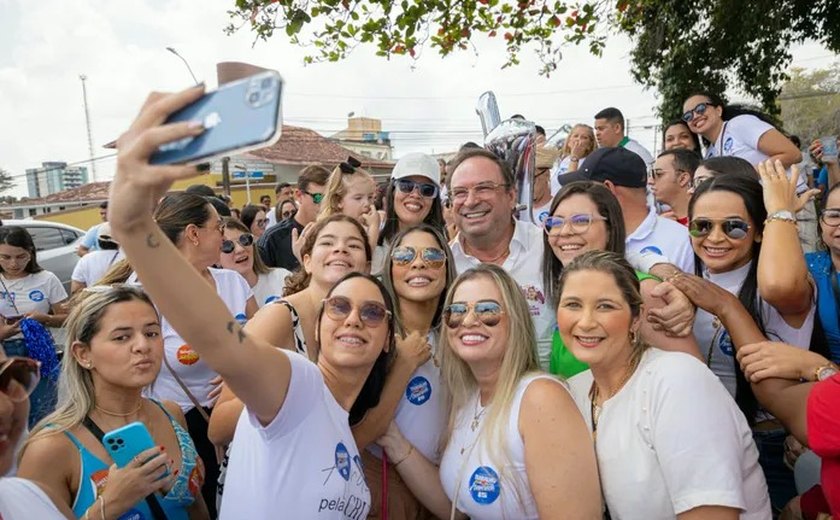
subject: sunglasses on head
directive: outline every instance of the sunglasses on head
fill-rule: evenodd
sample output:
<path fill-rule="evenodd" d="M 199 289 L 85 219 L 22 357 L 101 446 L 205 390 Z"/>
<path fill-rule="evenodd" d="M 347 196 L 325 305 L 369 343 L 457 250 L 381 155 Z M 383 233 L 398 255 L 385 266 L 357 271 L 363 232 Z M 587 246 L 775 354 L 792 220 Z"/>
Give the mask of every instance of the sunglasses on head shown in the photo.
<path fill-rule="evenodd" d="M 372 328 L 379 327 L 387 318 L 391 313 L 383 304 L 371 301 L 367 301 L 357 307 L 360 320 L 366 326 Z M 324 306 L 325 312 L 329 318 L 338 321 L 346 320 L 356 307 L 350 299 L 342 296 L 334 296 L 324 300 Z"/>
<path fill-rule="evenodd" d="M 254 236 L 249 233 L 243 233 L 238 237 L 237 241 L 242 247 L 246 247 L 251 246 L 254 242 Z M 231 240 L 226 239 L 222 241 L 221 249 L 222 253 L 228 254 L 233 252 L 235 249 L 235 243 Z"/>
<path fill-rule="evenodd" d="M 399 191 L 406 194 L 412 193 L 415 189 L 419 190 L 420 195 L 425 198 L 433 198 L 437 196 L 438 192 L 438 188 L 436 185 L 429 183 L 421 183 L 406 179 L 401 179 L 394 182 Z"/>
<path fill-rule="evenodd" d="M 8 397 L 11 401 L 18 403 L 25 401 L 32 394 L 40 379 L 40 362 L 26 357 L 11 357 L 0 364 L 0 391 Z"/>
<path fill-rule="evenodd" d="M 695 115 L 702 116 L 706 111 L 709 106 L 715 106 L 709 102 L 702 102 L 698 104 L 692 109 L 686 112 L 682 115 L 682 120 L 687 123 L 692 121 Z"/>
<path fill-rule="evenodd" d="M 697 238 L 705 237 L 709 235 L 717 225 L 720 225 L 724 234 L 728 237 L 735 240 L 745 239 L 751 226 L 748 223 L 738 218 L 733 218 L 720 220 L 716 220 L 705 218 L 696 218 L 689 223 L 689 232 L 692 237 Z"/>
<path fill-rule="evenodd" d="M 491 327 L 498 325 L 504 312 L 500 303 L 494 300 L 480 300 L 473 303 L 459 302 L 455 302 L 446 307 L 443 314 L 444 322 L 448 328 L 454 329 L 460 327 L 463 323 L 471 310 L 479 321 L 486 326 Z"/>
<path fill-rule="evenodd" d="M 440 268 L 446 263 L 446 254 L 442 249 L 433 247 L 426 247 L 419 250 L 420 257 L 429 268 Z M 418 250 L 410 246 L 395 247 L 391 254 L 392 261 L 396 265 L 404 266 L 412 263 L 418 255 Z"/>

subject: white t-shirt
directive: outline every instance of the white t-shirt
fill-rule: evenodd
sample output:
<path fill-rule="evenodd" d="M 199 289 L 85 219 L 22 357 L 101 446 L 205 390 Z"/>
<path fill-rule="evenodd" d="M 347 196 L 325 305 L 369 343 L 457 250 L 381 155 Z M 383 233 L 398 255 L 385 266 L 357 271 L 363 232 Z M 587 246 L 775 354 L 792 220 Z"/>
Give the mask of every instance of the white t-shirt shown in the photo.
<path fill-rule="evenodd" d="M 550 209 L 552 201 L 550 199 L 547 203 L 539 207 L 535 207 L 532 209 L 533 221 L 536 225 L 541 226 L 550 213 Z"/>
<path fill-rule="evenodd" d="M 21 316 L 27 313 L 36 312 L 46 314 L 50 312 L 51 305 L 63 302 L 68 296 L 58 277 L 50 271 L 43 270 L 17 279 L 8 279 L 2 274 L 0 278 L 5 286 L 0 285 L 0 314 L 5 317 Z M 9 339 L 23 338 L 23 334 L 18 334 Z"/>
<path fill-rule="evenodd" d="M 558 161 L 550 173 L 551 177 L 550 182 L 551 182 L 550 186 L 552 197 L 561 189 L 562 185 L 561 181 L 563 174 L 570 173 L 571 155 L 568 155 Z M 577 169 L 580 169 L 583 165 L 586 157 L 579 159 Z"/>
<path fill-rule="evenodd" d="M 122 250 L 97 250 L 91 252 L 80 258 L 75 267 L 71 276 L 72 280 L 77 282 L 84 283 L 86 287 L 90 287 L 103 277 L 106 272 L 116 263 L 123 258 L 123 254 Z"/>
<path fill-rule="evenodd" d="M 440 368 L 434 365 L 434 356 L 437 350 L 437 341 L 431 332 L 427 339 L 432 346 L 433 358 L 429 360 L 412 374 L 396 408 L 394 420 L 400 431 L 413 446 L 429 460 L 436 464 L 440 461 L 439 445 L 441 436 L 446 425 L 446 406 L 441 384 Z M 381 459 L 381 447 L 372 443 L 367 449 Z"/>
<path fill-rule="evenodd" d="M 721 156 L 734 156 L 744 159 L 754 166 L 768 159 L 770 157 L 758 149 L 758 144 L 761 137 L 767 132 L 774 129 L 773 126 L 750 114 L 743 114 L 724 122 L 721 132 L 717 140 L 706 149 L 706 158 Z M 797 184 L 797 193 L 801 193 L 807 189 L 807 175 L 802 174 L 799 178 Z"/>
<path fill-rule="evenodd" d="M 370 510 L 370 495 L 365 479 L 358 450 L 349 426 L 349 413 L 338 404 L 326 385 L 319 368 L 300 354 L 283 351 L 291 362 L 291 376 L 285 401 L 277 416 L 266 426 L 262 426 L 257 418 L 246 408 L 240 417 L 231 447 L 229 463 L 219 518 L 223 520 L 283 518 L 296 519 L 341 519 L 364 520 Z"/>
<path fill-rule="evenodd" d="M 541 374 L 532 374 L 524 377 L 519 381 L 511 406 L 509 420 L 506 431 L 507 443 L 503 448 L 508 458 L 508 466 L 500 470 L 499 464 L 505 462 L 498 457 L 499 446 L 487 446 L 485 442 L 479 442 L 484 425 L 485 414 L 480 405 L 478 390 L 457 414 L 453 431 L 442 458 L 439 471 L 442 486 L 450 500 L 456 500 L 456 508 L 472 518 L 483 519 L 510 519 L 525 520 L 538 518 L 536 503 L 530 488 L 525 461 L 525 446 L 518 428 L 522 397 L 532 381 L 542 378 L 556 381 L 558 385 L 563 385 L 552 376 Z M 473 428 L 477 416 L 477 428 Z"/>
<path fill-rule="evenodd" d="M 629 253 L 654 253 L 667 258 L 669 262 L 685 272 L 694 274 L 694 252 L 691 246 L 690 238 L 687 227 L 682 225 L 677 222 L 657 215 L 655 207 L 651 207 L 647 216 L 638 228 L 626 237 L 626 248 Z"/>
<path fill-rule="evenodd" d="M 738 508 L 743 520 L 767 520 L 772 516 L 766 483 L 750 428 L 741 412 L 714 375 L 695 358 L 684 353 L 662 351 L 651 347 L 643 356 L 638 368 L 621 390 L 603 404 L 597 426 L 596 451 L 604 498 L 613 519 L 673 520 L 677 515 L 703 505 L 715 505 Z M 568 380 L 573 396 L 588 425 L 593 425 L 589 392 L 593 381 L 592 372 L 588 370 Z"/>
<path fill-rule="evenodd" d="M 258 279 L 256 284 L 252 289 L 257 304 L 260 308 L 276 300 L 282 299 L 283 292 L 286 278 L 292 273 L 284 268 L 271 268 L 268 273 L 258 275 Z"/>
<path fill-rule="evenodd" d="M 635 153 L 641 157 L 647 166 L 651 166 L 654 162 L 654 159 L 651 154 L 642 144 L 635 140 L 631 138 L 626 138 L 622 146 L 626 149 Z"/>
<path fill-rule="evenodd" d="M 725 387 L 734 398 L 736 392 L 735 351 L 729 334 L 714 316 L 698 307 L 696 315 L 693 331 L 702 355 L 713 372 L 718 376 Z M 808 350 L 813 330 L 816 305 L 812 304 L 811 311 L 799 330 L 787 324 L 777 310 L 759 297 L 760 307 L 767 335 L 772 341 L 780 341 Z M 703 274 L 704 278 L 714 283 L 725 290 L 737 296 L 749 271 L 751 262 L 739 268 L 725 273 L 713 274 L 705 270 Z M 711 350 L 711 363 L 709 364 L 709 356 Z"/>
<path fill-rule="evenodd" d="M 66 520 L 65 516 L 58 510 L 52 501 L 40 487 L 30 480 L 18 478 L 0 478 L 0 520 Z"/>
<path fill-rule="evenodd" d="M 536 332 L 539 361 L 544 370 L 548 370 L 552 338 L 556 325 L 556 311 L 546 299 L 543 286 L 542 263 L 544 249 L 543 238 L 544 232 L 538 227 L 530 223 L 514 219 L 514 231 L 510 246 L 510 252 L 502 266 L 518 284 L 527 301 Z M 481 262 L 476 258 L 465 253 L 459 234 L 450 244 L 458 275 L 470 268 L 478 266 Z"/>
<path fill-rule="evenodd" d="M 162 334 L 164 338 L 164 353 L 168 363 L 202 406 L 207 407 L 212 403 L 208 395 L 214 388 L 211 382 L 218 374 L 209 367 L 175 330 L 163 315 L 161 321 Z M 246 303 L 253 294 L 245 279 L 233 270 L 209 268 L 209 270 L 215 281 L 217 293 L 235 319 L 241 323 L 246 322 Z M 194 408 L 192 401 L 184 392 L 168 368 L 164 364 L 156 380 L 147 392 L 147 396 L 161 401 L 168 400 L 178 403 L 185 413 Z"/>

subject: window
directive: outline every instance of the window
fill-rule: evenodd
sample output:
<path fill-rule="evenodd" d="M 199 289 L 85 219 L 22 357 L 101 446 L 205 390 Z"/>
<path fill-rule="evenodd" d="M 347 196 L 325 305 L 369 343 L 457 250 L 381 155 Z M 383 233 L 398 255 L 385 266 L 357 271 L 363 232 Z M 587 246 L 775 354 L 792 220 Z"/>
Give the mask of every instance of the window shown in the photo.
<path fill-rule="evenodd" d="M 31 226 L 25 226 L 25 227 L 32 237 L 37 251 L 41 251 L 53 249 L 66 245 L 65 239 L 62 234 L 62 230 L 53 227 Z"/>
<path fill-rule="evenodd" d="M 62 228 L 60 231 L 65 244 L 67 245 L 71 244 L 77 240 L 81 235 L 81 234 L 74 231 Z"/>

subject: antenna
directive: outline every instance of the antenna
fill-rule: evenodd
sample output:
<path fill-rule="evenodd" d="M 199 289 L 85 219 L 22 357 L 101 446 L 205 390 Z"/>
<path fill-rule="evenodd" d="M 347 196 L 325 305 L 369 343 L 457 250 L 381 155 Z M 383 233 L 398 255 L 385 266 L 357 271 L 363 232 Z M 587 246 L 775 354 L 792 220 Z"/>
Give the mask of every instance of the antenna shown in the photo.
<path fill-rule="evenodd" d="M 92 133 L 91 127 L 91 123 L 86 90 L 86 84 L 87 76 L 83 73 L 78 76 L 82 83 L 83 101 L 86 123 L 86 127 L 89 151 L 91 172 L 91 182 L 96 182 L 96 171 L 94 153 Z"/>

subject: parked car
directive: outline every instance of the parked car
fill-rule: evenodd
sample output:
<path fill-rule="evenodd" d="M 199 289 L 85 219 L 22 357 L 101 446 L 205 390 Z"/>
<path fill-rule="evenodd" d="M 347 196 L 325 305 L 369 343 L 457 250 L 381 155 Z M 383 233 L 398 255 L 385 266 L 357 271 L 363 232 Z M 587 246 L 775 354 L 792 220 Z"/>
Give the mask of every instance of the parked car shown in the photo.
<path fill-rule="evenodd" d="M 5 226 L 19 226 L 25 228 L 33 238 L 37 253 L 37 261 L 43 268 L 54 273 L 60 280 L 69 294 L 72 274 L 74 268 L 79 259 L 77 252 L 78 244 L 86 232 L 69 225 L 49 221 L 4 219 L 1 223 Z"/>

